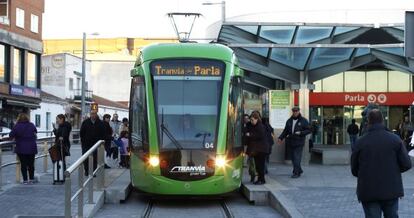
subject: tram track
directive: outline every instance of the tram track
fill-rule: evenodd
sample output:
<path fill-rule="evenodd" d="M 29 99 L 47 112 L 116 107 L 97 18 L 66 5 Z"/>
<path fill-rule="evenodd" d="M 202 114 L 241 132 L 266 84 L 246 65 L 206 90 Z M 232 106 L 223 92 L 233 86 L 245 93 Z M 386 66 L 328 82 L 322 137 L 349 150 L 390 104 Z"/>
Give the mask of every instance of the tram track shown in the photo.
<path fill-rule="evenodd" d="M 141 216 L 143 218 L 151 218 L 154 213 L 155 209 L 154 200 L 150 199 L 152 200 L 148 200 L 148 202 Z M 224 218 L 233 218 L 235 217 L 230 209 L 224 200 L 220 200 L 222 201 L 219 201 L 219 204 L 224 216 Z"/>
<path fill-rule="evenodd" d="M 226 218 L 234 218 L 234 216 L 230 209 L 224 200 L 223 199 L 220 203 L 221 206 L 224 212 Z"/>
<path fill-rule="evenodd" d="M 152 213 L 154 209 L 154 204 L 153 200 L 149 200 L 147 205 L 141 217 L 144 218 L 150 218 Z"/>

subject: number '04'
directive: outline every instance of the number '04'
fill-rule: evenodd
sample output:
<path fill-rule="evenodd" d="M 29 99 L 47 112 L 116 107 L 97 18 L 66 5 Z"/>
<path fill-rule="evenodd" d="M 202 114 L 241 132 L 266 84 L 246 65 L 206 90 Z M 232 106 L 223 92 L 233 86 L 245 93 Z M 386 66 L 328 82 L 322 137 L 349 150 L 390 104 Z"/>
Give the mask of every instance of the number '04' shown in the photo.
<path fill-rule="evenodd" d="M 211 142 L 212 143 L 206 142 L 204 146 L 206 149 L 213 149 L 214 147 L 213 143 Z"/>

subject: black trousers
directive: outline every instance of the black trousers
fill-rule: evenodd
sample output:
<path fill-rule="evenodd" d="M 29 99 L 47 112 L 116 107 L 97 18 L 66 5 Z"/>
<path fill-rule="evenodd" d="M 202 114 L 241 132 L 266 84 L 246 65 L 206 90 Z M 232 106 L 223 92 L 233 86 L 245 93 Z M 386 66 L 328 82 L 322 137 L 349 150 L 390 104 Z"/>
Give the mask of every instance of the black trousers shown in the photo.
<path fill-rule="evenodd" d="M 84 169 L 85 175 L 89 175 L 89 158 L 85 160 L 83 164 L 84 164 Z M 97 167 L 97 151 L 93 152 L 93 170 L 95 171 Z M 82 154 L 84 154 L 92 147 L 83 146 L 82 144 Z M 92 171 L 91 174 L 93 173 Z"/>
<path fill-rule="evenodd" d="M 254 157 L 255 164 L 256 168 L 256 172 L 258 173 L 258 181 L 265 182 L 265 162 L 266 156 L 267 154 L 262 152 L 258 152 Z"/>
<path fill-rule="evenodd" d="M 293 174 L 297 174 L 299 175 L 304 172 L 303 171 L 301 167 L 301 162 L 303 150 L 303 146 L 295 146 L 297 147 L 292 147 L 290 148 L 291 158 L 293 165 Z"/>
<path fill-rule="evenodd" d="M 21 165 L 21 171 L 23 178 L 24 181 L 28 181 L 28 171 L 29 173 L 29 180 L 34 180 L 34 170 L 35 170 L 34 166 L 35 154 L 29 154 L 31 155 L 23 154 L 17 154 L 19 158 Z"/>
<path fill-rule="evenodd" d="M 111 140 L 105 140 L 104 148 L 105 148 L 106 153 L 106 157 L 110 157 L 111 155 Z"/>

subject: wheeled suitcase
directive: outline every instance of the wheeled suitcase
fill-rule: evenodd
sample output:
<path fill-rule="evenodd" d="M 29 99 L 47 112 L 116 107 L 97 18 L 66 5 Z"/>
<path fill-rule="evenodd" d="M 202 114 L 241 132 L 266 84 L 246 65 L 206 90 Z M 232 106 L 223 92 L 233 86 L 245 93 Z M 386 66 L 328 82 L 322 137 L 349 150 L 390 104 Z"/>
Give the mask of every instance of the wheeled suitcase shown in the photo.
<path fill-rule="evenodd" d="M 64 165 L 64 161 L 60 160 L 53 163 L 53 184 L 59 184 L 64 183 L 64 170 L 65 172 Z"/>
<path fill-rule="evenodd" d="M 65 180 L 64 175 L 64 171 L 66 170 L 66 166 L 65 157 L 63 151 L 63 146 L 58 146 L 60 154 L 60 156 L 59 160 L 54 163 L 53 164 L 53 184 L 60 184 L 64 183 Z M 60 140 L 60 145 L 64 145 L 62 143 L 62 140 Z"/>

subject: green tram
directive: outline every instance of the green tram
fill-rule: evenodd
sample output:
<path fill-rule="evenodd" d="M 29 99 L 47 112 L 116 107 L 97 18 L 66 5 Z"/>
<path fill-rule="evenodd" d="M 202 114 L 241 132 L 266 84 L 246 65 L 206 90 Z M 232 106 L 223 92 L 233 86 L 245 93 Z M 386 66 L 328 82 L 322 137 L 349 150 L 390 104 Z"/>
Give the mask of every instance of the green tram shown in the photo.
<path fill-rule="evenodd" d="M 228 47 L 218 44 L 179 43 L 175 44 L 159 44 L 146 47 L 142 50 L 134 67 L 131 71 L 132 80 L 130 102 L 130 149 L 131 153 L 130 166 L 131 181 L 134 188 L 148 193 L 164 195 L 217 195 L 227 193 L 239 188 L 241 184 L 243 151 L 241 132 L 243 115 L 242 102 L 242 83 L 243 71 L 239 68 L 237 59 L 233 51 Z"/>

